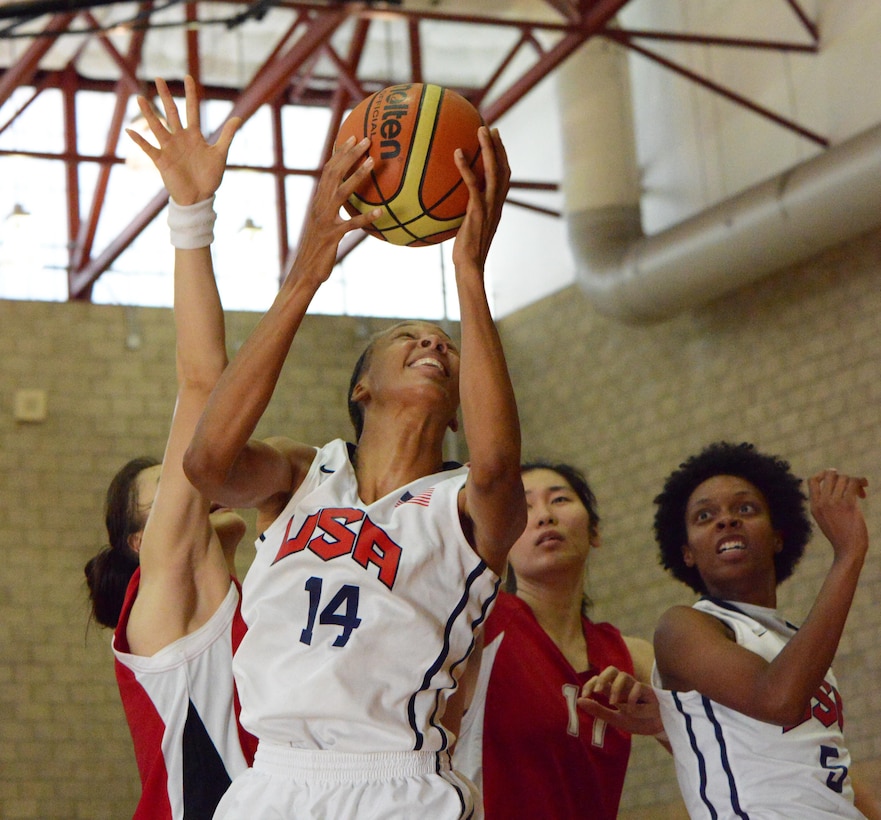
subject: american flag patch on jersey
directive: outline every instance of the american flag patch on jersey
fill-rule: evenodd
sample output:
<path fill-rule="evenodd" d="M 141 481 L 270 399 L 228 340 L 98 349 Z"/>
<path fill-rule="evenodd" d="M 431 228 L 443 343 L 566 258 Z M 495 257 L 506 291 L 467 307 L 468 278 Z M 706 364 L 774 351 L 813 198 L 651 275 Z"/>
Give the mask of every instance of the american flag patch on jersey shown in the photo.
<path fill-rule="evenodd" d="M 434 488 L 433 487 L 415 496 L 408 491 L 404 493 L 396 503 L 395 507 L 401 506 L 402 504 L 409 503 L 413 503 L 427 507 L 429 504 Z"/>

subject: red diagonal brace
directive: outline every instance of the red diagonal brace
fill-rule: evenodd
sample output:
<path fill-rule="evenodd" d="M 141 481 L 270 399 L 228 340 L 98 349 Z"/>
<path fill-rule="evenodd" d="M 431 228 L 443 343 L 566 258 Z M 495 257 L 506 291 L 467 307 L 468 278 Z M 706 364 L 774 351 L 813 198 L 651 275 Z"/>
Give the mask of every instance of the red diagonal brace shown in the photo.
<path fill-rule="evenodd" d="M 230 116 L 239 116 L 246 120 L 255 113 L 260 106 L 280 94 L 290 78 L 315 50 L 321 46 L 346 19 L 348 12 L 344 9 L 334 9 L 325 13 L 318 14 L 311 20 L 307 29 L 288 52 L 269 65 L 239 97 L 233 107 Z M 70 274 L 70 299 L 82 298 L 90 286 L 131 244 L 144 229 L 161 211 L 167 203 L 168 193 L 162 188 L 134 219 L 105 250 L 81 269 Z M 219 128 L 212 137 L 219 134 Z"/>
<path fill-rule="evenodd" d="M 65 31 L 76 15 L 68 13 L 57 15 L 50 20 L 44 31 L 47 36 L 37 37 L 16 63 L 5 70 L 0 77 L 0 108 L 6 102 L 17 87 L 30 84 L 42 58 L 49 50 L 55 42 L 55 38 L 47 35 Z"/>

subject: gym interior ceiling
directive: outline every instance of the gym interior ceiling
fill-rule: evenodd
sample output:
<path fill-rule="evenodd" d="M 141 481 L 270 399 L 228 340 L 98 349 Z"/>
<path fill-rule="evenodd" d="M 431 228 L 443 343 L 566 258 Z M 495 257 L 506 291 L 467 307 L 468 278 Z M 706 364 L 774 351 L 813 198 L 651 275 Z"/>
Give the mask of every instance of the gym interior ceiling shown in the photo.
<path fill-rule="evenodd" d="M 120 139 L 134 95 L 151 93 L 151 78 L 168 77 L 173 93 L 181 95 L 183 73 L 194 75 L 206 99 L 228 101 L 232 113 L 247 120 L 265 105 L 271 112 L 273 157 L 259 169 L 274 175 L 278 225 L 287 224 L 284 179 L 292 173 L 316 177 L 320 167 L 300 168 L 284 164 L 282 110 L 289 105 L 326 107 L 331 117 L 322 157 L 326 159 L 342 117 L 358 100 L 386 85 L 403 82 L 431 82 L 457 89 L 478 107 L 487 123 L 493 124 L 592 38 L 603 38 L 652 63 L 825 149 L 829 138 L 701 73 L 664 56 L 663 44 L 684 43 L 739 50 L 744 53 L 816 53 L 820 34 L 803 0 L 783 0 L 793 24 L 787 36 L 760 29 L 724 36 L 686 30 L 633 30 L 621 24 L 621 14 L 632 0 L 398 0 L 394 2 L 262 0 L 246 3 L 229 0 L 147 0 L 137 3 L 114 0 L 24 0 L 0 4 L 0 135 L 47 89 L 59 90 L 64 107 L 64 149 L 56 153 L 30 151 L 25 144 L 0 153 L 59 160 L 66 168 L 69 300 L 90 300 L 92 286 L 164 207 L 167 195 L 160 189 L 150 201 L 133 203 L 129 224 L 110 241 L 97 247 L 95 240 L 110 177 L 122 162 Z M 105 133 L 103 153 L 86 155 L 78 150 L 76 96 L 83 91 L 100 92 L 114 97 L 113 115 L 105 124 L 87 123 Z M 558 190 L 560 179 L 514 179 L 509 201 L 513 206 L 562 217 L 529 197 L 532 192 Z M 289 263 L 295 229 L 278 231 L 278 261 L 282 272 Z M 82 164 L 97 164 L 100 170 L 86 192 Z M 364 237 L 349 236 L 338 252 L 343 259 Z M 27 89 L 27 97 L 13 109 L 8 103 L 15 89 Z"/>

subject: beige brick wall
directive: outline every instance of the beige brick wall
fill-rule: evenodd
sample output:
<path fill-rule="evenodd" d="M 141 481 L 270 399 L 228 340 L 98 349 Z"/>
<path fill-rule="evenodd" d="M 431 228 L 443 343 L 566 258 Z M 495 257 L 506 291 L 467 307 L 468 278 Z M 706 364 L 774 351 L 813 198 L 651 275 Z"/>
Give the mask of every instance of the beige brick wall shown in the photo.
<path fill-rule="evenodd" d="M 590 585 L 596 617 L 613 621 L 628 633 L 650 637 L 656 617 L 669 603 L 690 601 L 688 592 L 658 569 L 651 536 L 652 499 L 665 475 L 685 456 L 714 438 L 747 439 L 789 458 L 800 475 L 828 465 L 866 474 L 881 493 L 878 453 L 881 436 L 881 232 L 750 287 L 701 310 L 649 328 L 630 328 L 597 316 L 575 288 L 553 296 L 501 322 L 522 414 L 526 454 L 565 458 L 588 469 L 604 515 L 604 547 L 592 557 Z M 137 799 L 139 781 L 115 684 L 107 631 L 89 625 L 82 565 L 104 543 L 102 502 L 108 480 L 124 459 L 143 452 L 161 455 L 174 396 L 173 328 L 168 310 L 0 301 L 0 682 L 0 815 L 4 818 L 118 818 L 129 817 Z M 349 430 L 344 398 L 350 369 L 368 334 L 386 323 L 342 317 L 309 317 L 301 331 L 306 357 L 293 354 L 259 434 L 282 433 L 318 443 Z M 857 760 L 876 775 L 881 761 L 881 705 L 872 682 L 881 674 L 881 552 L 870 557 L 836 665 L 845 698 L 850 745 Z M 670 760 L 649 741 L 637 738 L 621 816 L 668 818 L 681 817 Z M 817 538 L 793 579 L 782 588 L 782 605 L 793 619 L 803 617 L 828 565 L 828 548 Z M 16 423 L 11 414 L 16 389 L 46 389 L 50 414 L 41 424 Z M 257 320 L 254 314 L 231 314 L 227 339 L 234 350 Z M 870 498 L 867 507 L 873 540 L 880 542 L 881 504 Z M 133 326 L 141 331 L 141 349 L 126 350 L 125 340 Z"/>
<path fill-rule="evenodd" d="M 161 457 L 174 401 L 174 332 L 170 310 L 0 301 L 0 598 L 0 818 L 88 818 L 92 820 L 130 818 L 140 789 L 130 740 L 115 684 L 108 631 L 89 623 L 83 564 L 104 544 L 103 497 L 110 478 L 126 459 L 144 453 Z M 350 432 L 345 400 L 350 371 L 368 335 L 388 323 L 340 317 L 308 317 L 301 330 L 306 356 L 291 355 L 276 397 L 260 428 L 260 434 L 286 433 L 300 440 L 319 443 Z M 41 424 L 24 424 L 13 421 L 13 399 L 18 389 L 43 389 L 48 393 L 48 419 Z M 228 344 L 233 351 L 247 335 L 257 318 L 255 314 L 230 314 L 228 321 Z M 139 350 L 126 350 L 125 341 L 131 329 L 139 328 L 143 340 Z M 245 570 L 251 551 L 248 542 L 239 550 Z"/>
<path fill-rule="evenodd" d="M 692 602 L 690 591 L 659 568 L 652 534 L 653 500 L 667 474 L 689 455 L 715 439 L 746 440 L 787 458 L 801 477 L 828 466 L 869 476 L 871 496 L 865 505 L 873 546 L 834 666 L 844 695 L 847 739 L 855 760 L 875 779 L 881 762 L 881 704 L 875 683 L 881 673 L 881 373 L 881 231 L 736 292 L 704 308 L 650 327 L 630 327 L 598 316 L 575 287 L 561 292 L 500 323 L 521 411 L 525 456 L 548 456 L 574 462 L 588 471 L 603 517 L 603 547 L 591 557 L 589 589 L 598 619 L 612 621 L 627 633 L 651 638 L 656 617 L 670 604 Z M 654 742 L 636 738 L 622 805 L 622 817 L 679 817 L 647 807 L 677 802 L 677 792 L 672 763 Z M 804 618 L 828 567 L 831 551 L 822 535 L 816 535 L 794 577 L 780 588 L 780 606 L 793 621 Z"/>

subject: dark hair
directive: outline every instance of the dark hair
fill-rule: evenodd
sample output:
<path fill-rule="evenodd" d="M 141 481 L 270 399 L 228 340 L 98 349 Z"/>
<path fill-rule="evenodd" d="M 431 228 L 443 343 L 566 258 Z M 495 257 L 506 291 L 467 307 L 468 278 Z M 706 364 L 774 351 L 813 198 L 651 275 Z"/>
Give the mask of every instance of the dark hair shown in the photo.
<path fill-rule="evenodd" d="M 109 543 L 86 563 L 84 570 L 92 606 L 92 616 L 103 626 L 115 628 L 118 622 L 128 585 L 135 570 L 139 566 L 138 555 L 129 544 L 130 536 L 140 531 L 145 523 L 138 509 L 137 479 L 143 470 L 158 465 L 159 461 L 150 457 L 139 457 L 129 461 L 116 473 L 108 488 L 105 503 L 105 522 Z"/>
<path fill-rule="evenodd" d="M 589 521 L 588 530 L 591 537 L 595 538 L 599 533 L 599 527 L 600 519 L 596 497 L 582 471 L 572 465 L 564 463 L 556 463 L 546 460 L 532 460 L 521 465 L 521 476 L 527 473 L 538 470 L 548 470 L 556 473 L 566 480 L 587 511 Z M 516 575 L 509 562 L 505 585 L 506 592 L 516 593 Z M 590 598 L 585 594 L 583 601 L 583 608 L 585 612 L 592 604 Z"/>
<path fill-rule="evenodd" d="M 349 416 L 355 430 L 355 437 L 356 443 L 359 439 L 363 430 L 364 418 L 363 409 L 360 404 L 352 400 L 352 394 L 368 364 L 371 353 L 377 337 L 374 337 L 360 355 L 356 363 L 352 374 L 350 380 L 347 397 Z"/>
<path fill-rule="evenodd" d="M 782 549 L 774 558 L 777 585 L 789 578 L 803 554 L 811 533 L 811 524 L 805 508 L 806 497 L 801 488 L 802 481 L 791 473 L 789 463 L 779 457 L 759 453 L 751 443 L 733 443 L 721 441 L 713 443 L 686 460 L 667 478 L 662 491 L 654 500 L 657 507 L 654 519 L 654 534 L 660 550 L 660 564 L 674 576 L 702 595 L 708 592 L 696 567 L 686 566 L 682 548 L 687 544 L 686 509 L 689 498 L 696 488 L 705 481 L 719 475 L 736 476 L 749 482 L 761 492 L 768 504 L 772 526 L 781 533 L 783 540 Z"/>

